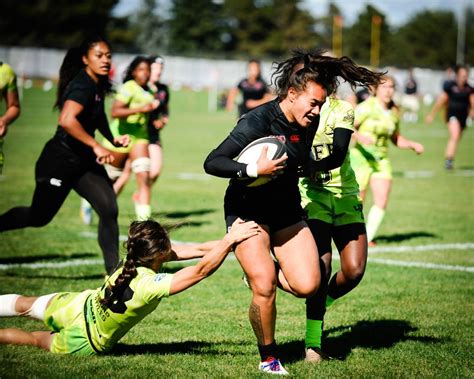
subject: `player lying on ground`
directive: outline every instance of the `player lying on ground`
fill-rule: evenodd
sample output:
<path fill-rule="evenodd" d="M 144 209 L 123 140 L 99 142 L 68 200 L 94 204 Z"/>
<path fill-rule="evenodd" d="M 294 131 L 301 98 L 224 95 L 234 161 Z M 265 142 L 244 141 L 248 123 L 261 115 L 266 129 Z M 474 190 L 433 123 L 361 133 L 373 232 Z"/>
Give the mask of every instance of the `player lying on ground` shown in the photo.
<path fill-rule="evenodd" d="M 45 349 L 54 353 L 84 355 L 91 355 L 103 353 L 111 349 L 130 329 L 158 306 L 162 298 L 174 295 L 187 289 L 213 273 L 221 264 L 234 245 L 258 234 L 258 225 L 252 221 L 247 223 L 238 218 L 220 242 L 208 244 L 214 246 L 196 265 L 183 268 L 174 274 L 158 273 L 164 262 L 195 256 L 196 252 L 195 247 L 186 248 L 182 246 L 173 250 L 167 231 L 158 223 L 152 220 L 133 222 L 130 227 L 128 239 L 126 243 L 127 253 L 124 264 L 111 275 L 100 288 L 77 293 L 65 292 L 51 294 L 39 297 L 27 297 L 14 294 L 0 295 L 0 316 L 27 316 L 44 321 L 52 331 L 43 331 L 29 332 L 13 328 L 0 330 L 0 343 L 5 344 L 30 345 Z"/>

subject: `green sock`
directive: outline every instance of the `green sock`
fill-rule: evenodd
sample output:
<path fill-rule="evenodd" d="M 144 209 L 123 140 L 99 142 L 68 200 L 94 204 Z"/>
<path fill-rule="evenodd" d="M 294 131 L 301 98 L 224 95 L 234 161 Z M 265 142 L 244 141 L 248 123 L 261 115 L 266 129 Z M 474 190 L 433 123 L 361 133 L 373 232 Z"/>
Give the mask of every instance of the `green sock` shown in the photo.
<path fill-rule="evenodd" d="M 371 242 L 374 238 L 380 225 L 381 224 L 385 214 L 385 210 L 380 208 L 375 205 L 373 205 L 370 210 L 367 219 L 366 227 L 367 233 L 367 242 Z"/>
<path fill-rule="evenodd" d="M 137 219 L 137 220 L 142 221 L 148 220 L 151 216 L 151 206 L 148 204 L 143 204 L 135 203 L 135 211 Z"/>
<path fill-rule="evenodd" d="M 316 320 L 306 319 L 306 328 L 305 347 L 316 347 L 321 348 L 321 344 L 323 327 L 323 320 Z"/>
<path fill-rule="evenodd" d="M 331 296 L 327 295 L 326 299 L 326 303 L 325 304 L 327 310 L 332 304 L 333 304 L 336 299 L 332 298 Z"/>

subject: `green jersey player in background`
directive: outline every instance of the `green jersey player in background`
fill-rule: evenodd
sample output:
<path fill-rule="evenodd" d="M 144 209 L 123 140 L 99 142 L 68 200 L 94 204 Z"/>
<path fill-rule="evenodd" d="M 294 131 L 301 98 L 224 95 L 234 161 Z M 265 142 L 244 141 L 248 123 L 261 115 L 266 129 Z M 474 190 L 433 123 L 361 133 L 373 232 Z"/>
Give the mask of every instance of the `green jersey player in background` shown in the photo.
<path fill-rule="evenodd" d="M 392 167 L 388 155 L 389 140 L 398 147 L 404 149 L 410 149 L 419 154 L 423 153 L 424 149 L 423 145 L 402 136 L 399 131 L 400 113 L 393 100 L 395 89 L 395 80 L 389 76 L 385 76 L 381 83 L 374 88 L 375 95 L 370 97 L 355 108 L 355 127 L 357 131 L 353 134 L 356 144 L 350 151 L 352 166 L 355 172 L 362 198 L 364 200 L 369 183 L 372 190 L 374 203 L 368 214 L 367 221 L 367 237 L 369 246 L 374 246 L 374 237 L 384 217 L 392 182 Z"/>
<path fill-rule="evenodd" d="M 12 68 L 7 64 L 0 61 L 0 92 L 2 97 L 5 101 L 6 105 L 4 113 L 0 115 L 0 175 L 2 174 L 4 159 L 3 148 L 4 138 L 8 131 L 8 126 L 16 120 L 20 114 L 20 105 L 18 93 L 16 76 Z"/>

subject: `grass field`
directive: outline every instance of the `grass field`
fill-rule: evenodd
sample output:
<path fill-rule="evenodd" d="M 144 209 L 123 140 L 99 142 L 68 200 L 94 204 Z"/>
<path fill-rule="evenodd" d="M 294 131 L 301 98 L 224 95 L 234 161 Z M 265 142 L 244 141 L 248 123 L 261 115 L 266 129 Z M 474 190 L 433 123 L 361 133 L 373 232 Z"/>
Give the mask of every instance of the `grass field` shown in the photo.
<path fill-rule="evenodd" d="M 304 301 L 282 292 L 278 293 L 277 337 L 283 362 L 294 377 L 407 377 L 473 377 L 474 311 L 474 129 L 468 129 L 463 137 L 454 172 L 444 172 L 442 156 L 448 132 L 439 118 L 433 125 L 402 124 L 402 134 L 425 143 L 426 151 L 422 156 L 392 148 L 391 155 L 395 172 L 394 184 L 388 211 L 378 239 L 380 250 L 371 252 L 365 278 L 353 292 L 336 302 L 327 314 L 324 349 L 338 359 L 313 366 L 302 362 L 305 310 Z M 258 357 L 253 334 L 247 319 L 250 291 L 241 283 L 241 269 L 231 255 L 215 275 L 187 292 L 163 301 L 156 311 L 128 333 L 111 355 L 91 358 L 57 356 L 29 347 L 0 346 L 0 377 L 258 377 Z M 224 231 L 222 200 L 227 180 L 205 176 L 201 165 L 209 151 L 223 139 L 233 126 L 234 116 L 223 112 L 208 115 L 206 94 L 187 91 L 172 93 L 170 124 L 164 132 L 165 165 L 163 174 L 153 191 L 152 203 L 155 217 L 164 224 L 177 226 L 171 232 L 172 239 L 182 241 L 203 241 L 220 237 Z M 44 294 L 59 291 L 78 291 L 99 286 L 104 274 L 100 251 L 95 238 L 97 217 L 92 226 L 84 226 L 79 218 L 79 197 L 72 193 L 54 220 L 44 228 L 13 231 L 0 234 L 0 293 Z M 14 205 L 29 205 L 34 186 L 34 164 L 44 144 L 54 134 L 56 114 L 52 113 L 53 94 L 32 89 L 25 91 L 21 118 L 12 126 L 4 147 L 6 158 L 3 178 L 0 182 L 0 214 Z M 119 199 L 119 221 L 121 234 L 126 234 L 127 227 L 134 215 L 131 197 L 135 185 L 131 181 Z M 15 318 L 0 319 L 0 328 L 15 326 L 34 330 L 43 329 L 38 321 Z M 169 264 L 167 270 L 177 270 L 180 264 Z M 73 263 L 78 265 L 61 267 L 59 263 Z M 42 263 L 55 263 L 56 267 L 47 267 Z"/>

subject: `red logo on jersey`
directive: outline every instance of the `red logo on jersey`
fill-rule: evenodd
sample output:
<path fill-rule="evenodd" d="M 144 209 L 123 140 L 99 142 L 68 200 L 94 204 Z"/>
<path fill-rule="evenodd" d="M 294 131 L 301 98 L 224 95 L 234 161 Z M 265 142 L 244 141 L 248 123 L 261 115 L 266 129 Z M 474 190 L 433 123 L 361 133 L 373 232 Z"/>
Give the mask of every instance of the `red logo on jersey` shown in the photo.
<path fill-rule="evenodd" d="M 300 135 L 296 134 L 298 135 L 290 135 L 290 142 L 292 143 L 296 143 L 300 142 Z"/>

